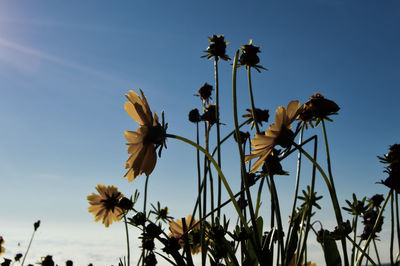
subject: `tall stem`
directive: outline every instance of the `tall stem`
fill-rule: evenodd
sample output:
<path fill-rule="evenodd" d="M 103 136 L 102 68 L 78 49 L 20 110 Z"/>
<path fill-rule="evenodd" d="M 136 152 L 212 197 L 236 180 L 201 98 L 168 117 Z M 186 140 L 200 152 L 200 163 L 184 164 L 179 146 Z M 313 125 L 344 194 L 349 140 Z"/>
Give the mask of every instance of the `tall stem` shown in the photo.
<path fill-rule="evenodd" d="M 146 175 L 145 185 L 144 192 L 143 212 L 143 213 L 147 220 L 146 208 L 147 202 L 147 195 L 148 185 L 149 175 Z M 145 250 L 146 249 L 142 248 L 142 266 L 144 266 L 145 258 Z M 143 232 L 142 247 L 144 244 L 144 236 L 146 228 L 146 221 L 143 225 Z"/>
<path fill-rule="evenodd" d="M 218 165 L 221 169 L 221 160 L 220 139 L 220 128 L 219 107 L 219 89 L 218 68 L 218 57 L 215 57 L 214 65 L 215 69 L 215 78 L 216 98 L 216 113 L 217 141 L 217 159 Z M 221 203 L 221 185 L 222 187 L 220 175 L 219 177 L 218 175 L 218 187 L 217 202 L 219 206 Z M 217 217 L 220 218 L 220 208 L 217 213 Z"/>
<path fill-rule="evenodd" d="M 391 265 L 394 265 L 394 257 L 393 253 L 394 245 L 394 226 L 395 222 L 394 217 L 394 203 L 393 194 L 393 190 L 391 190 L 392 195 L 391 200 L 391 226 L 390 243 L 390 257 Z M 374 243 L 375 245 L 375 240 Z"/>
<path fill-rule="evenodd" d="M 327 160 L 328 172 L 332 193 L 331 195 L 335 205 L 337 206 L 337 209 L 335 208 L 336 217 L 338 225 L 338 228 L 342 228 L 343 219 L 342 216 L 340 206 L 338 202 L 337 196 L 335 188 L 334 183 L 331 167 L 330 155 L 328 141 L 325 124 L 324 120 L 322 120 L 322 125 L 324 137 Z M 349 264 L 347 252 L 346 241 L 345 237 L 344 236 L 341 240 L 345 266 L 348 266 Z"/>
<path fill-rule="evenodd" d="M 253 207 L 251 195 L 249 187 L 249 184 L 246 171 L 244 157 L 244 153 L 242 149 L 239 128 L 237 109 L 236 81 L 237 67 L 237 63 L 238 59 L 239 51 L 236 52 L 233 65 L 232 84 L 233 109 L 233 115 L 235 128 L 235 132 L 237 141 L 240 158 L 241 171 L 242 175 L 242 179 L 244 182 L 246 197 L 248 201 L 249 212 L 251 220 L 253 227 L 255 238 L 255 243 L 256 253 L 260 263 L 262 263 L 261 258 L 261 249 L 259 236 L 258 231 L 256 219 Z"/>
<path fill-rule="evenodd" d="M 27 255 L 30 249 L 31 245 L 32 242 L 36 231 L 35 229 L 32 234 L 31 238 L 26 251 L 23 258 L 21 265 L 22 266 L 23 266 Z"/>
<path fill-rule="evenodd" d="M 251 74 L 251 67 L 247 66 L 246 65 L 248 76 L 248 83 L 250 99 L 252 111 L 252 115 L 254 126 L 255 124 L 256 131 L 259 135 L 260 134 L 260 130 L 257 123 L 256 113 L 255 112 L 256 108 L 254 103 L 253 90 L 252 92 Z"/>
<path fill-rule="evenodd" d="M 285 253 L 283 239 L 283 230 L 281 216 L 279 204 L 279 201 L 274 180 L 272 175 L 270 176 L 271 184 L 271 196 L 275 199 L 273 200 L 274 204 L 274 207 L 276 215 L 278 230 L 278 240 L 281 253 L 281 264 L 284 265 L 284 255 Z M 277 257 L 279 258 L 279 251 Z"/>
<path fill-rule="evenodd" d="M 124 217 L 124 221 L 126 234 L 127 248 L 127 254 L 128 264 L 126 265 L 130 266 L 130 249 L 129 236 L 127 224 L 126 214 L 128 213 L 125 213 L 123 217 Z"/>

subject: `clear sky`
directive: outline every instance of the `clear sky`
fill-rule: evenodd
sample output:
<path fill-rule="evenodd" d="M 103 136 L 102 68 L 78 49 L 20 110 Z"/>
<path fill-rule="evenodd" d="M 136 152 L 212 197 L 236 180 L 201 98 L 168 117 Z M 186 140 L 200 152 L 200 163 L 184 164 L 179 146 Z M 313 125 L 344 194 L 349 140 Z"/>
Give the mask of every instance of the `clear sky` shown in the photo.
<path fill-rule="evenodd" d="M 388 188 L 374 183 L 384 178 L 383 169 L 376 157 L 387 152 L 388 146 L 399 141 L 400 51 L 400 3 L 396 1 L 359 0 L 251 1 L 102 1 L 4 1 L 0 2 L 0 150 L 1 207 L 0 234 L 5 237 L 8 258 L 25 249 L 35 221 L 41 219 L 42 223 L 30 254 L 30 260 L 35 263 L 41 255 L 53 254 L 60 264 L 68 258 L 80 264 L 114 265 L 125 252 L 122 222 L 107 228 L 93 222 L 93 216 L 87 212 L 87 197 L 98 183 L 117 186 L 127 196 L 136 189 L 143 190 L 144 178 L 140 177 L 131 184 L 122 178 L 127 155 L 123 130 L 136 130 L 137 124 L 123 111 L 124 95 L 130 89 L 142 88 L 152 109 L 160 113 L 164 109 L 170 132 L 194 139 L 194 126 L 186 120 L 188 111 L 200 107 L 199 98 L 192 95 L 206 82 L 213 84 L 213 62 L 199 58 L 208 45 L 207 35 L 224 34 L 229 44 L 226 52 L 232 59 L 236 50 L 251 39 L 256 46 L 261 46 L 261 64 L 270 70 L 252 74 L 256 105 L 260 108 L 268 108 L 273 116 L 277 107 L 295 99 L 305 102 L 311 94 L 317 91 L 338 103 L 341 109 L 328 129 L 335 178 L 341 205 L 354 193 L 369 197 L 376 193 L 386 194 Z M 150 202 L 162 201 L 169 206 L 173 217 L 187 216 L 195 199 L 196 175 L 194 166 L 195 152 L 190 148 L 174 140 L 168 140 L 167 146 L 150 179 Z M 231 63 L 221 62 L 220 71 L 223 135 L 233 128 L 231 94 Z M 294 187 L 294 155 L 283 166 L 293 174 L 289 177 L 276 178 L 284 211 L 288 212 L 291 198 L 286 196 Z M 235 147 L 231 141 L 224 149 L 224 168 L 234 187 L 238 184 L 238 158 L 231 153 Z M 249 107 L 245 71 L 240 69 L 238 79 L 240 113 Z M 332 211 L 328 203 L 318 217 L 327 217 Z M 318 190 L 328 198 L 327 192 L 320 181 Z M 326 220 L 328 229 L 335 224 Z M 319 128 L 310 134 L 322 133 Z"/>

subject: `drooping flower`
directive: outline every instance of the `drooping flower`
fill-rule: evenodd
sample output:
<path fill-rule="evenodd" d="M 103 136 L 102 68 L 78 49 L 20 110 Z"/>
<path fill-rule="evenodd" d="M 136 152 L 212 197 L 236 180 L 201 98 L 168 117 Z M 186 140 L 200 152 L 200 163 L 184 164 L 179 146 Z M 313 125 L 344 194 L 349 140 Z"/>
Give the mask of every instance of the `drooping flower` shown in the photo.
<path fill-rule="evenodd" d="M 251 172 L 252 173 L 256 172 L 263 164 L 268 155 L 272 153 L 275 146 L 279 145 L 284 148 L 290 148 L 295 135 L 292 130 L 292 122 L 296 119 L 298 115 L 299 105 L 299 101 L 291 101 L 287 107 L 281 106 L 276 110 L 275 123 L 270 125 L 267 131 L 263 134 L 255 134 L 255 138 L 251 140 L 253 149 L 252 154 L 245 157 L 246 162 L 252 160 L 250 159 L 259 158 L 253 165 Z"/>
<path fill-rule="evenodd" d="M 87 201 L 88 199 L 90 205 L 88 208 L 89 212 L 95 215 L 95 222 L 98 222 L 101 218 L 103 224 L 107 227 L 115 221 L 119 221 L 122 217 L 123 210 L 119 206 L 119 201 L 125 196 L 119 192 L 117 188 L 113 186 L 107 186 L 100 184 L 96 188 L 99 194 L 92 193 L 92 195 L 87 196 Z"/>
<path fill-rule="evenodd" d="M 171 236 L 178 240 L 179 245 L 180 244 L 181 248 L 184 248 L 185 244 L 184 235 L 185 231 L 183 226 L 182 219 L 179 219 L 175 221 L 173 220 L 169 222 L 169 228 L 171 233 L 169 234 L 170 238 Z M 185 227 L 187 232 L 190 229 L 200 229 L 200 224 L 198 224 L 194 227 L 193 227 L 198 221 L 193 219 L 192 215 L 189 214 L 185 220 Z M 191 252 L 194 254 L 198 253 L 200 250 L 199 246 L 198 248 L 191 248 Z"/>
<path fill-rule="evenodd" d="M 210 44 L 206 51 L 204 51 L 206 54 L 200 57 L 207 57 L 207 59 L 210 59 L 214 57 L 217 62 L 219 58 L 220 58 L 226 61 L 227 61 L 231 59 L 226 54 L 226 45 L 230 42 L 226 42 L 223 35 L 213 35 L 212 37 L 208 37 Z"/>
<path fill-rule="evenodd" d="M 0 256 L 5 252 L 5 248 L 3 246 L 5 242 L 2 236 L 0 236 Z"/>
<path fill-rule="evenodd" d="M 327 99 L 320 93 L 314 93 L 309 99 L 306 103 L 302 105 L 301 110 L 299 113 L 299 118 L 304 122 L 307 127 L 308 122 L 312 126 L 312 120 L 315 120 L 318 124 L 320 120 L 324 119 L 331 120 L 327 117 L 336 113 L 341 109 L 334 101 Z"/>
<path fill-rule="evenodd" d="M 157 158 L 156 149 L 161 146 L 159 153 L 160 154 L 162 146 L 165 146 L 165 134 L 167 125 L 161 125 L 158 121 L 158 117 L 156 113 L 154 113 L 154 118 L 147 102 L 146 98 L 141 90 L 140 91 L 142 97 L 140 99 L 139 95 L 131 90 L 126 96 L 130 101 L 125 103 L 125 110 L 134 120 L 138 122 L 140 126 L 137 131 L 125 131 L 125 137 L 129 143 L 127 143 L 128 147 L 128 153 L 131 154 L 126 163 L 125 167 L 128 171 L 124 177 L 128 178 L 129 182 L 133 181 L 138 176 L 144 173 L 148 176 L 151 174 L 155 167 Z"/>

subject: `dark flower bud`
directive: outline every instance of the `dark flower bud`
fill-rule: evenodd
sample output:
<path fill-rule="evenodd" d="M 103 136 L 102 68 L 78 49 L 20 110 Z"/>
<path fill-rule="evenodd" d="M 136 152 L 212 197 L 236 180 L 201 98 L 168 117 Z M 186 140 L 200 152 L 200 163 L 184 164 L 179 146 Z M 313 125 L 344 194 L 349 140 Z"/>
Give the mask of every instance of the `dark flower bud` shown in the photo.
<path fill-rule="evenodd" d="M 199 94 L 194 96 L 200 96 L 201 100 L 202 100 L 208 103 L 209 99 L 211 99 L 211 95 L 212 93 L 213 87 L 207 83 L 205 83 L 198 91 Z"/>
<path fill-rule="evenodd" d="M 54 266 L 55 264 L 53 260 L 51 255 L 47 255 L 46 257 L 42 258 L 42 260 L 41 265 L 44 266 Z"/>
<path fill-rule="evenodd" d="M 71 260 L 67 260 L 66 262 L 66 266 L 73 266 L 73 261 Z"/>
<path fill-rule="evenodd" d="M 247 138 L 248 140 L 250 136 L 249 132 L 245 132 L 239 131 L 240 140 L 240 144 L 241 142 L 242 144 L 246 142 Z M 237 143 L 237 138 L 236 134 L 234 134 L 234 138 Z"/>
<path fill-rule="evenodd" d="M 341 227 L 336 226 L 334 230 L 330 235 L 334 240 L 339 240 L 346 237 L 346 236 L 352 232 L 352 230 L 351 225 L 349 220 L 345 221 L 347 222 L 342 222 L 342 223 Z"/>
<path fill-rule="evenodd" d="M 257 63 L 261 62 L 257 54 L 258 53 L 260 53 L 260 47 L 255 46 L 252 44 L 252 40 L 250 40 L 249 44 L 245 45 L 244 45 L 239 49 L 243 52 L 242 53 L 239 59 L 239 64 L 240 66 L 253 67 L 260 73 L 260 69 L 266 69 Z"/>
<path fill-rule="evenodd" d="M 384 198 L 383 194 L 375 194 L 374 196 L 369 199 L 369 207 L 372 208 L 379 208 L 381 204 L 384 200 Z"/>
<path fill-rule="evenodd" d="M 224 37 L 223 35 L 213 35 L 212 37 L 208 37 L 210 44 L 206 51 L 203 51 L 207 54 L 200 57 L 207 57 L 207 59 L 215 58 L 216 61 L 220 58 L 224 60 L 230 60 L 230 59 L 226 54 L 226 45 L 230 42 L 225 42 Z"/>
<path fill-rule="evenodd" d="M 145 259 L 144 264 L 147 266 L 153 266 L 157 264 L 157 261 L 155 255 L 152 253 L 151 253 L 147 255 Z"/>
<path fill-rule="evenodd" d="M 17 253 L 15 256 L 14 260 L 17 261 L 19 261 L 22 257 L 23 255 L 21 253 Z"/>
<path fill-rule="evenodd" d="M 39 228 L 40 224 L 40 220 L 38 220 L 38 221 L 34 223 L 34 231 L 35 231 Z"/>
<path fill-rule="evenodd" d="M 136 213 L 133 217 L 129 219 L 131 224 L 132 224 L 136 226 L 141 226 L 145 224 L 146 220 L 145 214 L 141 212 L 137 212 L 139 213 Z"/>
<path fill-rule="evenodd" d="M 157 225 L 153 223 L 151 223 L 146 226 L 146 236 L 150 238 L 154 238 L 160 235 L 162 232 L 161 228 Z"/>
<path fill-rule="evenodd" d="M 189 116 L 189 121 L 193 123 L 197 123 L 201 121 L 201 117 L 200 116 L 199 111 L 197 108 L 192 110 L 189 113 L 188 118 Z"/>
<path fill-rule="evenodd" d="M 255 109 L 255 119 L 260 126 L 262 126 L 262 122 L 263 122 L 267 123 L 269 119 L 269 110 L 267 109 L 263 110 L 256 108 Z M 244 118 L 248 118 L 247 122 L 245 123 L 250 124 L 251 124 L 251 126 L 252 130 L 255 126 L 253 114 L 252 109 L 247 109 L 245 110 L 249 113 L 243 115 L 242 117 Z"/>
<path fill-rule="evenodd" d="M 2 266 L 10 266 L 11 264 L 11 260 L 6 258 L 3 258 L 4 260 L 1 265 Z"/>
<path fill-rule="evenodd" d="M 129 199 L 125 197 L 124 197 L 119 201 L 118 205 L 120 208 L 126 211 L 131 210 L 133 206 L 133 202 Z"/>
<path fill-rule="evenodd" d="M 241 195 L 237 201 L 237 205 L 238 204 L 240 208 L 244 209 L 248 204 L 246 199 L 243 197 Z"/>
<path fill-rule="evenodd" d="M 289 173 L 283 170 L 280 160 L 278 156 L 280 152 L 279 150 L 275 149 L 274 149 L 272 154 L 268 155 L 266 159 L 262 168 L 262 172 L 267 175 L 288 175 Z"/>
<path fill-rule="evenodd" d="M 216 115 L 216 105 L 212 104 L 209 104 L 204 113 L 201 117 L 201 118 L 203 121 L 207 121 L 212 125 L 216 123 L 217 122 Z"/>
<path fill-rule="evenodd" d="M 172 254 L 178 251 L 181 247 L 177 239 L 173 237 L 169 237 L 168 239 L 163 241 L 163 242 L 165 246 L 162 250 L 168 254 Z"/>
<path fill-rule="evenodd" d="M 143 242 L 143 247 L 145 250 L 149 250 L 150 251 L 154 250 L 155 246 L 154 241 L 153 239 L 145 239 Z"/>

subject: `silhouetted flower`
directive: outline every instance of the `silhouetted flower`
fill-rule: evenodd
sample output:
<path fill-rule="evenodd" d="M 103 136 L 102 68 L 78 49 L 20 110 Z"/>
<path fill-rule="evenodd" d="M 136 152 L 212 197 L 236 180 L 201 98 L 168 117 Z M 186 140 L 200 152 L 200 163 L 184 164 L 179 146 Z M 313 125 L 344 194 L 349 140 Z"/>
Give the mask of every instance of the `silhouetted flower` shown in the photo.
<path fill-rule="evenodd" d="M 369 199 L 369 208 L 379 208 L 381 204 L 384 200 L 384 198 L 383 194 L 375 194 L 374 196 Z"/>
<path fill-rule="evenodd" d="M 383 157 L 378 156 L 381 162 L 385 164 L 389 164 L 385 169 L 385 173 L 389 174 L 389 176 L 385 180 L 380 182 L 381 183 L 392 189 L 393 189 L 398 193 L 400 193 L 400 144 L 395 144 L 389 147 L 389 153 L 384 155 Z"/>
<path fill-rule="evenodd" d="M 54 266 L 55 264 L 53 260 L 51 255 L 47 255 L 47 256 L 42 258 L 42 261 L 40 265 L 45 266 Z"/>
<path fill-rule="evenodd" d="M 151 238 L 152 239 L 159 236 L 162 232 L 162 229 L 157 225 L 153 223 L 149 223 L 146 227 L 146 232 L 145 230 L 146 236 L 147 238 Z"/>
<path fill-rule="evenodd" d="M 6 258 L 3 258 L 4 260 L 1 265 L 2 266 L 10 266 L 11 264 L 11 260 Z"/>
<path fill-rule="evenodd" d="M 322 94 L 318 93 L 314 93 L 309 99 L 300 109 L 299 116 L 302 121 L 307 125 L 309 122 L 313 126 L 311 123 L 312 120 L 316 120 L 317 124 L 318 124 L 320 120 L 325 119 L 330 120 L 327 116 L 335 114 L 341 109 L 336 103 L 330 100 L 325 98 Z"/>
<path fill-rule="evenodd" d="M 273 152 L 267 156 L 264 163 L 262 167 L 262 172 L 268 176 L 277 175 L 287 175 L 290 174 L 286 171 L 284 171 L 280 162 L 279 156 L 278 155 L 280 154 L 280 150 L 274 149 L 273 148 Z"/>
<path fill-rule="evenodd" d="M 200 96 L 201 100 L 206 102 L 207 104 L 211 98 L 211 94 L 212 94 L 213 87 L 207 83 L 206 83 L 198 90 L 198 94 L 194 96 Z"/>
<path fill-rule="evenodd" d="M 255 119 L 260 126 L 262 126 L 262 122 L 266 122 L 267 123 L 269 119 L 269 110 L 267 109 L 263 110 L 256 108 L 255 109 Z M 242 117 L 244 118 L 248 118 L 247 122 L 245 123 L 250 124 L 251 124 L 251 128 L 252 130 L 255 126 L 252 109 L 247 109 L 245 110 L 249 113 L 243 115 Z"/>
<path fill-rule="evenodd" d="M 125 110 L 132 118 L 140 124 L 138 131 L 125 131 L 125 137 L 129 143 L 128 144 L 128 153 L 131 154 L 126 163 L 125 169 L 129 169 L 124 177 L 128 178 L 129 182 L 133 181 L 138 176 L 144 173 L 148 176 L 151 174 L 156 164 L 156 158 L 157 160 L 156 151 L 157 147 L 161 146 L 160 153 L 163 145 L 165 147 L 165 136 L 166 126 L 162 125 L 162 127 L 158 121 L 158 117 L 156 113 L 154 113 L 154 118 L 147 102 L 146 98 L 141 90 L 140 91 L 142 98 L 137 94 L 131 90 L 126 96 L 130 101 L 125 103 Z"/>
<path fill-rule="evenodd" d="M 247 69 L 251 67 L 255 68 L 259 73 L 261 68 L 262 69 L 267 70 L 262 66 L 257 64 L 261 61 L 260 60 L 257 54 L 258 53 L 260 53 L 260 47 L 254 46 L 252 43 L 252 39 L 251 41 L 250 39 L 249 44 L 243 45 L 240 49 L 242 52 L 239 59 L 239 65 L 242 66 L 246 66 L 246 70 Z"/>
<path fill-rule="evenodd" d="M 353 192 L 352 198 L 353 196 L 353 202 L 348 201 L 350 200 L 345 200 L 349 208 L 345 207 L 342 207 L 342 209 L 346 211 L 350 214 L 357 216 L 361 215 L 367 211 L 368 207 L 365 204 L 366 198 L 365 196 L 362 200 L 358 200 L 355 194 Z"/>
<path fill-rule="evenodd" d="M 195 123 L 197 123 L 201 121 L 201 117 L 200 116 L 199 111 L 196 107 L 195 109 L 191 110 L 189 113 L 188 117 L 190 122 Z"/>
<path fill-rule="evenodd" d="M 146 220 L 146 217 L 144 213 L 140 212 L 136 213 L 133 217 L 129 219 L 130 223 L 136 226 L 140 226 L 145 224 Z"/>
<path fill-rule="evenodd" d="M 35 222 L 34 225 L 34 231 L 35 231 L 39 228 L 40 224 L 40 220 L 39 220 Z"/>
<path fill-rule="evenodd" d="M 23 254 L 21 253 L 17 253 L 14 258 L 15 261 L 18 261 L 22 258 Z"/>
<path fill-rule="evenodd" d="M 299 103 L 298 101 L 291 101 L 287 107 L 280 106 L 276 111 L 275 122 L 274 124 L 271 124 L 267 131 L 263 134 L 255 134 L 255 138 L 251 140 L 253 149 L 252 154 L 245 157 L 246 162 L 250 160 L 258 157 L 259 158 L 253 165 L 251 172 L 252 173 L 256 172 L 262 165 L 269 154 L 273 153 L 273 149 L 276 145 L 280 145 L 284 148 L 289 148 L 292 144 L 294 138 L 294 134 L 292 130 L 292 123 L 298 115 Z"/>
<path fill-rule="evenodd" d="M 209 104 L 206 109 L 201 118 L 203 121 L 207 121 L 212 125 L 216 123 L 217 122 L 216 115 L 216 105 L 214 104 Z"/>
<path fill-rule="evenodd" d="M 378 215 L 379 210 L 369 209 L 368 211 L 364 213 L 363 218 L 364 229 L 362 234 L 361 237 L 362 240 L 366 240 L 372 235 L 372 238 L 377 238 L 376 233 L 377 233 L 381 232 L 383 223 L 384 222 L 384 218 L 385 217 L 381 216 L 377 224 L 376 230 L 375 230 L 374 234 L 372 234 L 374 226 L 377 221 Z"/>
<path fill-rule="evenodd" d="M 0 256 L 5 252 L 5 248 L 3 246 L 5 242 L 2 236 L 0 236 Z"/>
<path fill-rule="evenodd" d="M 118 206 L 120 200 L 124 195 L 120 193 L 116 187 L 112 186 L 107 186 L 99 184 L 96 189 L 99 193 L 99 195 L 92 193 L 92 195 L 87 196 L 87 200 L 88 200 L 91 206 L 89 206 L 88 211 L 95 215 L 95 222 L 98 222 L 101 218 L 103 224 L 107 227 L 115 221 L 119 221 L 122 217 L 122 213 L 123 213 L 122 209 Z"/>
<path fill-rule="evenodd" d="M 66 262 L 66 266 L 73 266 L 73 261 L 71 260 L 67 260 Z"/>
<path fill-rule="evenodd" d="M 160 202 L 157 202 L 157 207 L 152 204 L 151 205 L 153 208 L 154 209 L 150 212 L 156 215 L 156 221 L 161 220 L 165 222 L 166 221 L 168 221 L 174 217 L 168 216 L 169 211 L 168 207 L 161 208 L 161 206 Z"/>
<path fill-rule="evenodd" d="M 145 266 L 153 266 L 157 264 L 157 261 L 155 255 L 152 253 L 151 253 L 147 255 L 144 262 Z"/>
<path fill-rule="evenodd" d="M 183 226 L 182 219 L 177 219 L 179 220 L 173 221 L 173 220 L 169 222 L 169 228 L 171 233 L 167 236 L 173 237 L 178 240 L 179 245 L 180 244 L 181 248 L 184 248 L 185 244 L 184 235 L 185 232 Z M 200 224 L 198 224 L 194 227 L 193 227 L 198 221 L 193 219 L 193 222 L 192 219 L 192 215 L 189 214 L 185 220 L 185 224 L 186 230 L 193 229 L 200 229 Z M 196 254 L 200 251 L 200 247 L 196 249 L 191 249 L 192 254 Z"/>
<path fill-rule="evenodd" d="M 149 250 L 150 251 L 154 250 L 155 246 L 154 241 L 154 239 L 145 239 L 143 242 L 142 246 L 145 250 Z"/>
<path fill-rule="evenodd" d="M 207 59 L 210 59 L 214 57 L 216 61 L 220 58 L 226 61 L 231 59 L 226 55 L 226 45 L 230 42 L 225 42 L 224 37 L 223 35 L 213 35 L 212 37 L 208 37 L 210 44 L 206 51 L 204 51 L 206 54 L 200 57 L 207 57 Z"/>
<path fill-rule="evenodd" d="M 125 197 L 124 197 L 119 201 L 118 205 L 121 209 L 127 211 L 131 210 L 134 204 L 133 204 L 132 200 Z"/>

